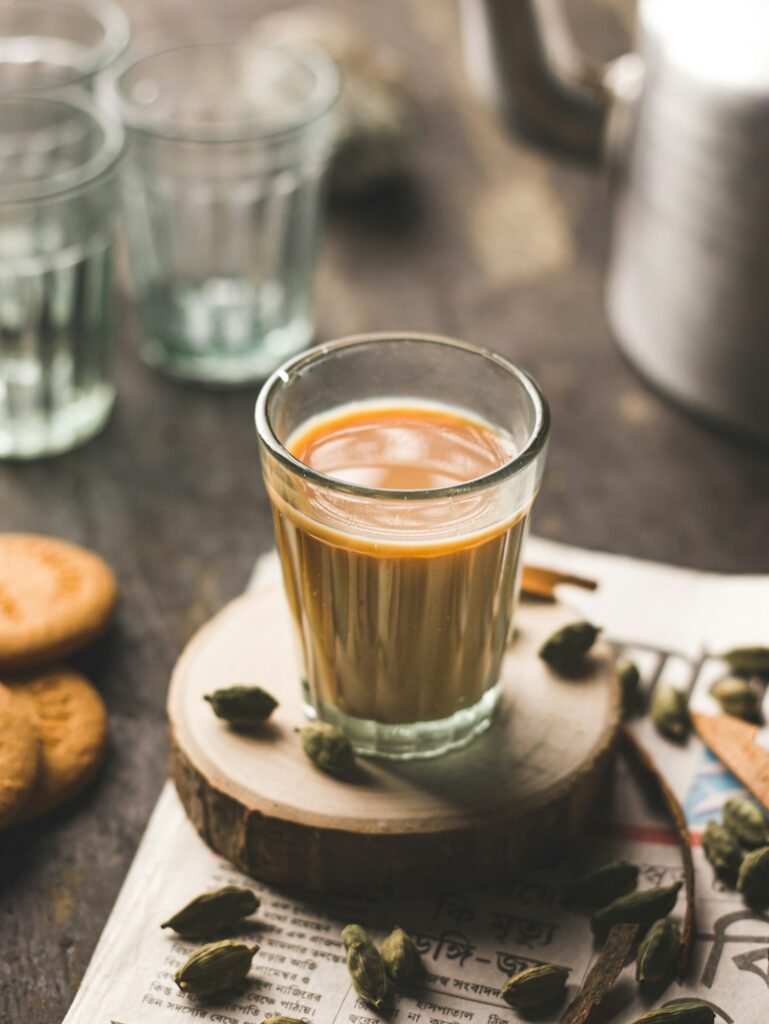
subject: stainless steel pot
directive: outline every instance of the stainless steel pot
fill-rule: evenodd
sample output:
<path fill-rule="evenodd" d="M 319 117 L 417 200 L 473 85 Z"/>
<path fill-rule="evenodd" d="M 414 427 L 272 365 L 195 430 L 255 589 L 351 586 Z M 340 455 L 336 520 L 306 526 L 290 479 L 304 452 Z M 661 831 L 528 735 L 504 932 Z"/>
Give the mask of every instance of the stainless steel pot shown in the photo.
<path fill-rule="evenodd" d="M 619 345 L 650 380 L 692 409 L 769 441 L 769 1 L 758 0 L 639 0 L 636 50 L 605 67 L 594 65 L 576 50 L 563 21 L 559 0 L 459 0 L 467 69 L 474 84 L 497 105 L 512 126 L 533 137 L 584 156 L 602 158 L 610 166 L 613 213 L 612 247 L 607 282 L 607 312 Z"/>

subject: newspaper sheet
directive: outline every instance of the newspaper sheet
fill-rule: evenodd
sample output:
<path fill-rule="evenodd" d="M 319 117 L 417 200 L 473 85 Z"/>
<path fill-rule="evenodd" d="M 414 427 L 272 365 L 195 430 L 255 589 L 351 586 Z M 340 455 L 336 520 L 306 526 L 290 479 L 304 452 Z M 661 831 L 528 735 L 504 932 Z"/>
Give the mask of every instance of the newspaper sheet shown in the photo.
<path fill-rule="evenodd" d="M 667 823 L 647 805 L 621 762 L 617 769 L 611 805 L 567 864 L 496 883 L 398 901 L 321 897 L 300 891 L 282 891 L 244 878 L 206 846 L 189 823 L 170 783 L 165 787 L 65 1024 L 165 1024 L 186 1018 L 224 1024 L 246 1024 L 280 1014 L 316 1024 L 377 1024 L 382 1019 L 400 1024 L 514 1024 L 521 1019 L 499 997 L 498 990 L 509 973 L 544 961 L 569 967 L 569 999 L 574 997 L 597 954 L 586 917 L 561 905 L 561 886 L 578 871 L 621 857 L 641 865 L 641 886 L 667 884 L 682 877 L 679 851 Z M 653 999 L 640 993 L 630 964 L 595 1018 L 596 1024 L 630 1024 L 648 1008 L 695 995 L 711 1003 L 718 1022 L 729 1024 L 769 1023 L 769 917 L 746 907 L 739 896 L 715 880 L 698 844 L 701 830 L 729 796 L 743 793 L 742 787 L 694 737 L 682 748 L 665 743 L 644 719 L 637 725 L 639 736 L 659 760 L 685 808 L 692 835 L 697 872 L 697 932 L 692 969 L 686 985 L 675 982 Z M 199 1001 L 181 994 L 172 977 L 196 945 L 159 928 L 160 922 L 201 891 L 229 883 L 252 885 L 262 901 L 257 915 L 234 936 L 260 945 L 244 988 L 218 1001 Z M 357 998 L 346 971 L 339 930 L 350 921 L 362 922 L 379 941 L 395 923 L 411 932 L 422 955 L 426 973 L 419 987 L 393 994 L 385 1013 L 376 1014 Z M 691 631 L 678 642 L 672 632 L 663 647 L 625 648 L 638 660 L 648 685 L 661 671 L 685 685 L 697 675 L 697 702 L 708 704 L 703 692 L 722 667 L 714 660 L 704 660 Z M 637 582 L 649 566 L 633 561 L 532 541 L 526 557 L 596 577 L 620 587 L 624 597 L 645 591 Z M 710 576 L 654 565 L 656 593 L 676 593 L 677 601 L 700 600 L 700 607 L 717 606 L 717 587 L 740 599 L 734 578 Z M 275 576 L 276 562 L 268 556 L 258 567 L 251 585 L 258 586 Z M 745 580 L 752 601 L 758 577 Z M 769 580 L 762 578 L 762 594 L 769 594 Z M 560 1010 L 543 1021 L 558 1021 Z"/>

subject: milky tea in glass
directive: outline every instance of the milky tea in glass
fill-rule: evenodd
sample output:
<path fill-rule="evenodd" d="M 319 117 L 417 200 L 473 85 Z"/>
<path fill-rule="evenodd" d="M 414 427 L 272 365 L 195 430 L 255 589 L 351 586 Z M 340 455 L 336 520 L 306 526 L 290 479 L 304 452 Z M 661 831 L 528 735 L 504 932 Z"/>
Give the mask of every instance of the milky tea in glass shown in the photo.
<path fill-rule="evenodd" d="M 342 726 L 359 752 L 394 758 L 431 757 L 466 743 L 490 724 L 499 697 L 501 661 L 510 639 L 527 518 L 541 478 L 548 432 L 548 408 L 532 380 L 500 356 L 438 335 L 357 336 L 318 347 L 287 363 L 263 387 L 256 408 L 264 477 L 272 506 L 287 598 L 298 636 L 307 714 Z"/>

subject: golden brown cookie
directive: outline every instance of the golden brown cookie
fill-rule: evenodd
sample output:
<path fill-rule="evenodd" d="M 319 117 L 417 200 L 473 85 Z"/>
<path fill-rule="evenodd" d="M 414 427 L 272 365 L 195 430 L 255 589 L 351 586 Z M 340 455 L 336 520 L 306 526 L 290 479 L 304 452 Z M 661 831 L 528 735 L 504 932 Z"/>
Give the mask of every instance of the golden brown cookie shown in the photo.
<path fill-rule="evenodd" d="M 0 685 L 0 828 L 10 824 L 23 809 L 30 799 L 36 784 L 41 764 L 41 745 L 34 722 L 27 709 L 13 699 L 11 692 L 4 686 Z"/>
<path fill-rule="evenodd" d="M 42 761 L 38 782 L 28 803 L 17 816 L 17 820 L 29 820 L 57 807 L 80 792 L 95 776 L 103 760 L 106 749 L 108 724 L 106 710 L 100 695 L 83 676 L 65 667 L 60 667 L 28 680 L 12 684 L 11 689 L 15 705 L 26 711 L 36 727 L 42 746 Z"/>
<path fill-rule="evenodd" d="M 28 534 L 0 533 L 0 672 L 22 672 L 49 664 L 87 644 L 103 630 L 113 610 L 116 597 L 116 581 L 113 573 L 102 559 L 80 547 L 57 539 Z"/>

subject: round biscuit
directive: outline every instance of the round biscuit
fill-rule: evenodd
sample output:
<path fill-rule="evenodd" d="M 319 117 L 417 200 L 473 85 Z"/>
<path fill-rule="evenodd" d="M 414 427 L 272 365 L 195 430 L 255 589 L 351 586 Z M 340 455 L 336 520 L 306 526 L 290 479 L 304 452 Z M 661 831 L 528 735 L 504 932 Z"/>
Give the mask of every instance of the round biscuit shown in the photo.
<path fill-rule="evenodd" d="M 114 574 L 102 559 L 79 546 L 53 538 L 29 534 L 0 533 L 0 671 L 17 673 L 45 666 L 89 643 L 104 629 L 114 609 L 117 589 Z"/>
<path fill-rule="evenodd" d="M 0 685 L 0 828 L 11 824 L 29 801 L 37 782 L 41 764 L 41 745 L 33 718 L 23 706 L 14 701 L 12 694 L 5 686 Z"/>
<path fill-rule="evenodd" d="M 16 705 L 25 710 L 35 726 L 41 742 L 42 762 L 38 781 L 30 800 L 17 819 L 27 821 L 59 806 L 82 791 L 95 776 L 103 760 L 106 750 L 108 726 L 107 713 L 101 696 L 83 676 L 65 667 L 60 667 L 33 678 L 12 684 L 10 688 Z"/>

